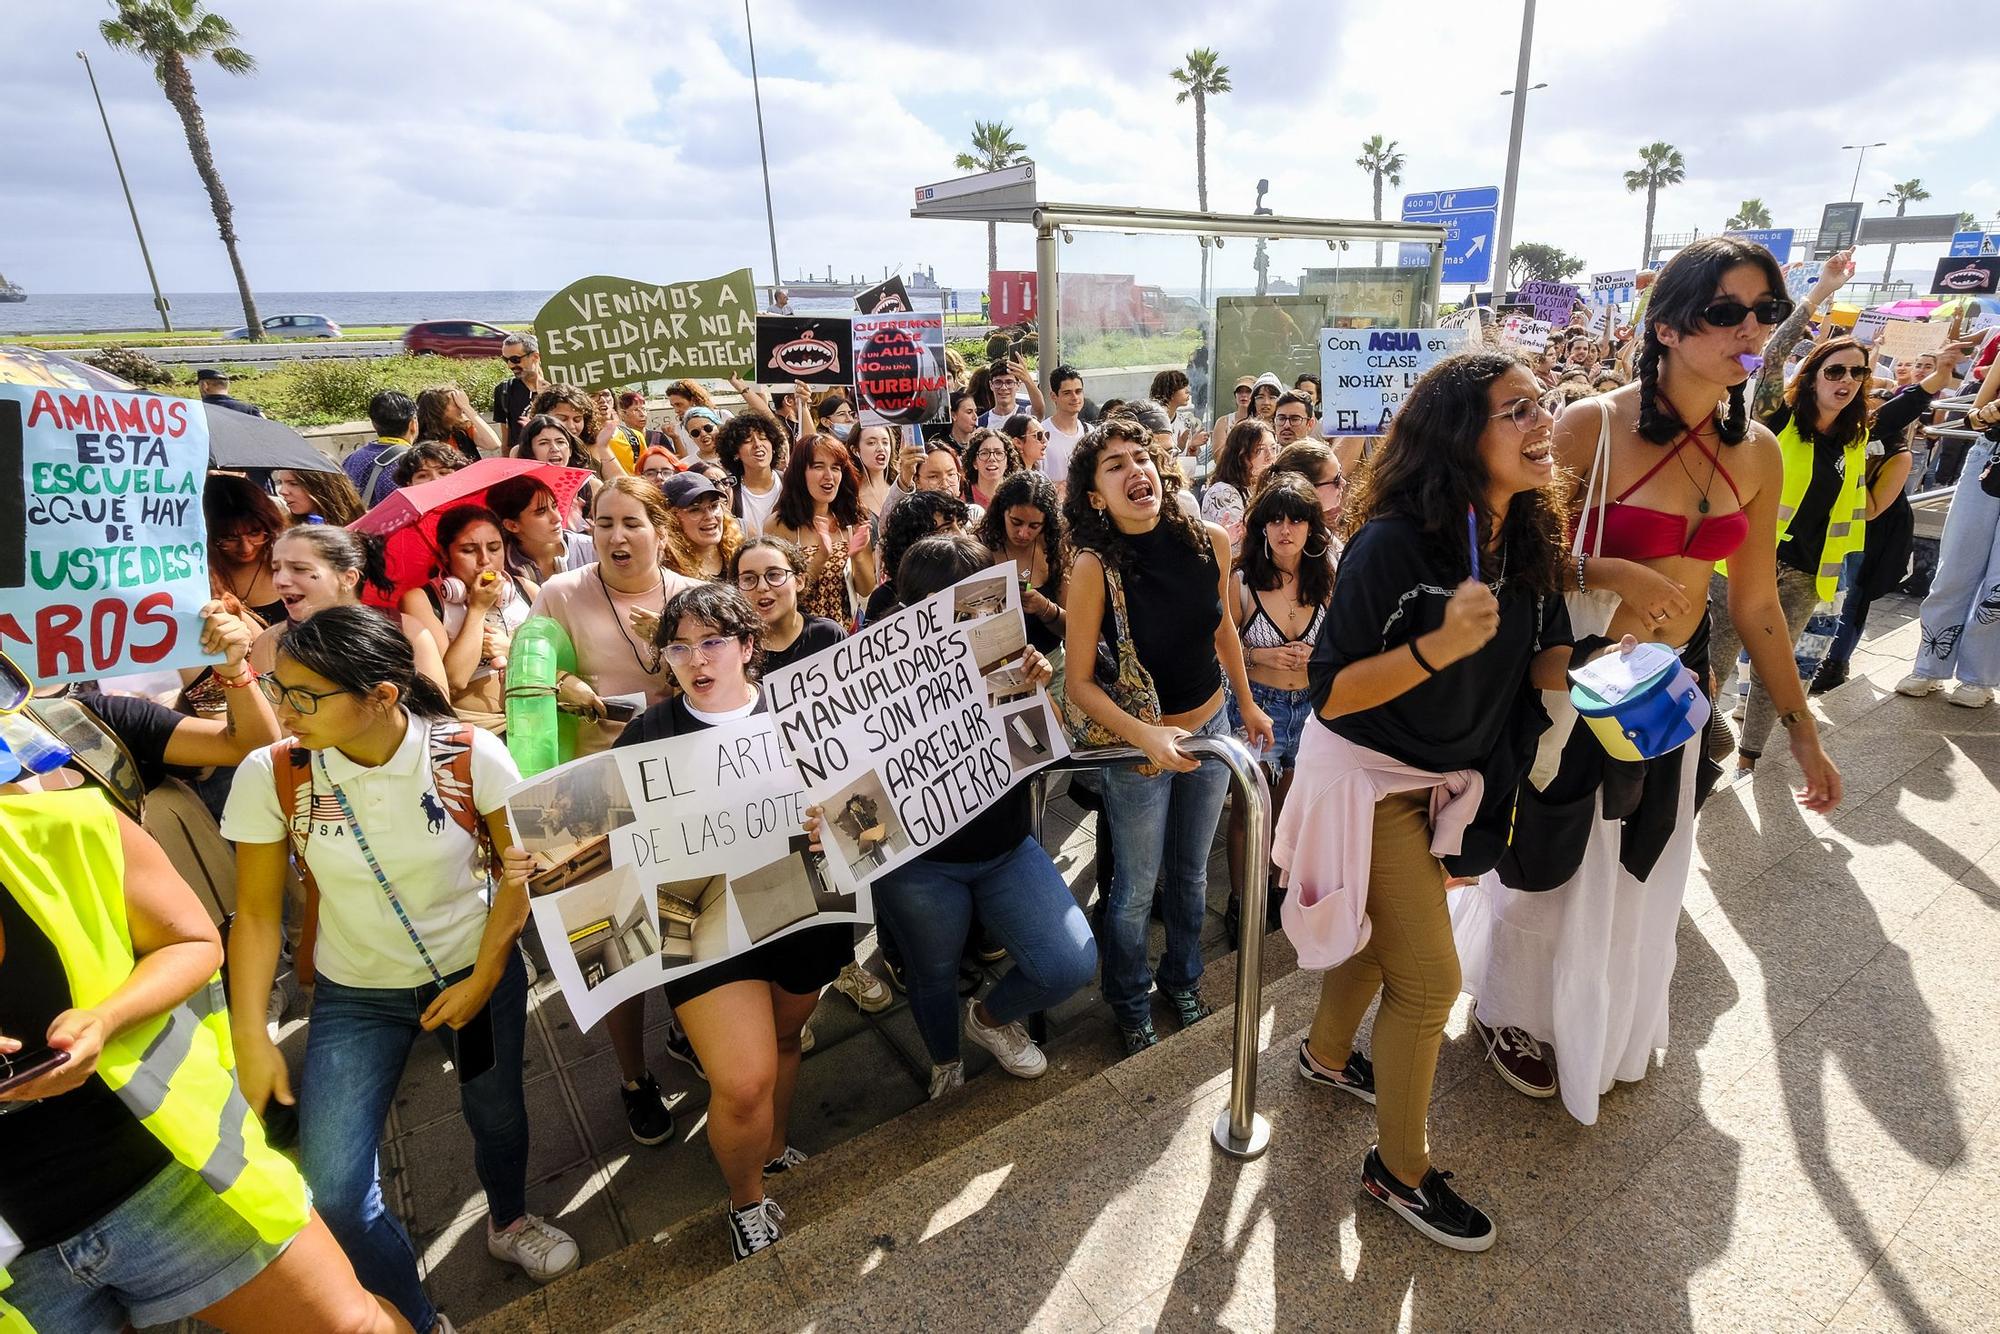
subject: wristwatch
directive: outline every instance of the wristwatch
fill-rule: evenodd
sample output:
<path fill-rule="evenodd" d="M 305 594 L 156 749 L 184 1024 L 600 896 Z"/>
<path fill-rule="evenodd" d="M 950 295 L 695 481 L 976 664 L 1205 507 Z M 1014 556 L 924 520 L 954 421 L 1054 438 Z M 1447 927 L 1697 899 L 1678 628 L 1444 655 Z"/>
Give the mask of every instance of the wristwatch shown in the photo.
<path fill-rule="evenodd" d="M 1788 731 L 1801 722 L 1810 720 L 1811 716 L 1808 710 L 1803 708 L 1780 714 L 1776 721 Z"/>

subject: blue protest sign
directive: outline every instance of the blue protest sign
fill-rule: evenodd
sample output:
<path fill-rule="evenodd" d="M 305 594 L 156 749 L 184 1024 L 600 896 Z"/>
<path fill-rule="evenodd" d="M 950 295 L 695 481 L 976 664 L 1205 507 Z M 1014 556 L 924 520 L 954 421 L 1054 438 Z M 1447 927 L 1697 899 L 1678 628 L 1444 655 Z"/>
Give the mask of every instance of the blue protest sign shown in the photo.
<path fill-rule="evenodd" d="M 1476 284 L 1491 281 L 1499 195 L 1497 186 L 1410 194 L 1403 197 L 1401 220 L 1440 224 L 1448 228 L 1444 246 L 1442 282 Z M 1427 267 L 1430 261 L 1429 246 L 1405 243 L 1399 249 L 1400 267 Z"/>
<path fill-rule="evenodd" d="M 1767 228 L 1763 229 L 1743 229 L 1727 231 L 1724 235 L 1758 244 L 1770 250 L 1781 264 L 1788 261 L 1793 243 L 1795 228 Z"/>

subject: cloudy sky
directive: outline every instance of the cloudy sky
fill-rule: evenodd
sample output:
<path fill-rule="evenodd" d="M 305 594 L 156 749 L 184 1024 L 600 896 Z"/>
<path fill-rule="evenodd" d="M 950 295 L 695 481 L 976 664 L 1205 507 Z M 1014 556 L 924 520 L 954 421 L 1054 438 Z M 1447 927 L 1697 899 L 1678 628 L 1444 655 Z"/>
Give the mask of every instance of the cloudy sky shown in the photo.
<path fill-rule="evenodd" d="M 741 0 L 215 0 L 261 65 L 250 79 L 200 67 L 195 77 L 254 285 L 268 290 L 549 289 L 592 271 L 664 279 L 770 266 Z M 1366 5 L 1308 0 L 1105 0 L 969 5 L 752 0 L 782 265 L 873 274 L 929 263 L 947 285 L 980 286 L 986 269 L 982 226 L 909 219 L 912 186 L 947 178 L 975 118 L 1007 121 L 1040 165 L 1043 199 L 1194 206 L 1192 108 L 1175 104 L 1169 72 L 1192 46 L 1215 46 L 1236 86 L 1209 114 L 1211 206 L 1248 212 L 1261 176 L 1280 214 L 1367 217 L 1370 182 L 1353 164 L 1361 139 L 1379 131 L 1408 154 L 1403 191 L 1500 183 L 1520 10 L 1516 0 Z M 1988 43 L 1944 57 L 1934 39 L 1964 28 L 1964 10 L 1923 0 L 1897 11 L 1850 0 L 1622 5 L 1546 0 L 1539 6 L 1529 114 L 1515 239 L 1552 242 L 1606 269 L 1636 262 L 1644 205 L 1620 181 L 1642 143 L 1665 138 L 1686 154 L 1688 182 L 1661 197 L 1659 230 L 1717 229 L 1742 198 L 1762 197 L 1779 225 L 1815 226 L 1824 202 L 1846 198 L 1856 156 L 1839 145 L 1873 140 L 1858 196 L 1872 204 L 1895 181 L 1919 176 L 1934 197 L 1915 211 L 2000 213 L 2000 53 Z M 140 61 L 102 47 L 92 0 L 9 0 L 5 64 L 9 131 L 0 138 L 0 270 L 38 292 L 139 291 L 146 283 L 76 51 L 90 51 L 166 289 L 227 290 L 231 277 L 175 117 Z M 1184 256 L 1088 237 L 1065 262 L 1080 267 L 1180 266 Z M 1032 267 L 1029 232 L 1002 230 L 1001 265 Z M 1897 269 L 1924 268 L 1941 247 L 1905 248 Z"/>

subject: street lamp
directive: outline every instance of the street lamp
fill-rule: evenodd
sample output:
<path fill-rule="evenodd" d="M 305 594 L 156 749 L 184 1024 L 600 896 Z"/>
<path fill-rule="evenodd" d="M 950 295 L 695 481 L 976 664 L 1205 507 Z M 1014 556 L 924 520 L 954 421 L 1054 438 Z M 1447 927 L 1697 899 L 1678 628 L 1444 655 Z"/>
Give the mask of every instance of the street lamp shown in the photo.
<path fill-rule="evenodd" d="M 758 134 L 772 263 L 773 290 L 782 284 L 775 233 L 775 220 L 769 179 L 768 162 L 761 111 L 761 96 L 754 47 L 754 33 L 750 9 L 750 0 L 744 0 L 746 35 L 753 80 L 753 99 Z"/>
<path fill-rule="evenodd" d="M 1536 0 L 1525 0 L 1515 86 L 1510 90 L 1504 90 L 1502 95 L 1513 96 L 1509 142 L 1498 229 L 1497 244 L 1493 259 L 1492 302 L 1496 316 L 1506 294 L 1511 244 L 1514 224 L 1514 208 L 1528 92 L 1548 86 L 1544 82 L 1530 86 L 1528 82 Z"/>
<path fill-rule="evenodd" d="M 160 289 L 115 142 L 88 57 L 84 51 L 79 50 L 74 53 L 84 64 L 107 137 L 114 163 L 128 207 L 144 263 L 154 295 L 154 303 L 162 321 L 164 332 L 173 333 L 169 306 Z"/>
<path fill-rule="evenodd" d="M 1849 201 L 1855 201 L 1858 190 L 1858 181 L 1866 153 L 1870 148 L 1886 146 L 1886 141 L 1877 141 L 1873 143 L 1841 146 L 1841 151 L 1858 151 L 1857 160 L 1853 180 L 1850 187 Z"/>

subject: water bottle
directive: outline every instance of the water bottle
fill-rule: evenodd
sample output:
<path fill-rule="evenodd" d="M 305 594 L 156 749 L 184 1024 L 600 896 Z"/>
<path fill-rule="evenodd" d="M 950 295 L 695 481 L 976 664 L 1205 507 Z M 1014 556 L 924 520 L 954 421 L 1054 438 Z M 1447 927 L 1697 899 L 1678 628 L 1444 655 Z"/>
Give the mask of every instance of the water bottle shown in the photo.
<path fill-rule="evenodd" d="M 0 739 L 19 767 L 29 773 L 40 775 L 50 773 L 69 763 L 73 757 L 72 749 L 55 735 L 21 714 L 0 715 Z"/>
<path fill-rule="evenodd" d="M 508 747 L 523 776 L 532 776 L 567 761 L 575 752 L 576 722 L 558 711 L 556 693 L 558 674 L 576 669 L 574 646 L 562 625 L 550 617 L 538 616 L 529 618 L 514 635 L 507 673 L 505 697 Z"/>

